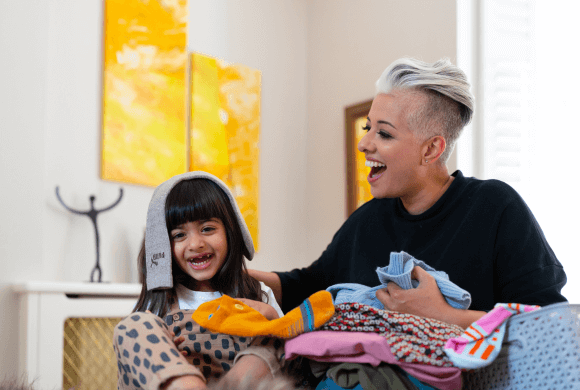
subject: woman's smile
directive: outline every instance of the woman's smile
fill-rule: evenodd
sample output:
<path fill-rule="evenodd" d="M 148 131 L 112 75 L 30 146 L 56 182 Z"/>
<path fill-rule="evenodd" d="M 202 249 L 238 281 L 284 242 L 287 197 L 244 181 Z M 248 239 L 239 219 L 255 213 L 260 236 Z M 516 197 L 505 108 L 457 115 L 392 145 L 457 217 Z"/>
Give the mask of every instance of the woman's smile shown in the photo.
<path fill-rule="evenodd" d="M 371 169 L 367 179 L 370 183 L 375 181 L 379 179 L 386 170 L 387 169 L 386 165 L 382 163 L 372 159 L 367 159 L 365 163 L 365 166 L 372 168 Z"/>

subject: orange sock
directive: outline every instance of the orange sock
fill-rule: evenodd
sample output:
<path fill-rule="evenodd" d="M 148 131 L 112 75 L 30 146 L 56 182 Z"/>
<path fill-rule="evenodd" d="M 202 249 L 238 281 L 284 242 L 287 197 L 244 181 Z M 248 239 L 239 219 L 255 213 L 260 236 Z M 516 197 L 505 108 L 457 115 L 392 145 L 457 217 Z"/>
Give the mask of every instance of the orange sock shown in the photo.
<path fill-rule="evenodd" d="M 225 295 L 215 300 L 203 304 L 192 314 L 192 319 L 202 326 L 213 332 L 241 336 L 273 336 L 283 338 L 291 338 L 303 333 L 312 331 L 320 327 L 330 319 L 335 311 L 331 295 L 328 291 L 322 290 L 313 294 L 300 305 L 281 318 L 269 321 L 258 311 L 237 300 Z"/>

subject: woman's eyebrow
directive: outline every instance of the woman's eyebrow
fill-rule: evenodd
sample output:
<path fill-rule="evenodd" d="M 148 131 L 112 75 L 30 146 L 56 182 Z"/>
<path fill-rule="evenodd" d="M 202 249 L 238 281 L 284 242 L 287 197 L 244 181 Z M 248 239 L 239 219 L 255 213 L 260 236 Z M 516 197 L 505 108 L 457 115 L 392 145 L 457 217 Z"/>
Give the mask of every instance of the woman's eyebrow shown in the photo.
<path fill-rule="evenodd" d="M 390 126 L 394 128 L 395 129 L 397 128 L 391 123 L 387 121 L 383 120 L 378 120 L 377 123 L 385 124 Z M 367 121 L 371 122 L 370 117 L 367 116 Z"/>
<path fill-rule="evenodd" d="M 397 128 L 391 123 L 387 121 L 382 120 L 378 120 L 377 123 L 380 123 L 388 125 L 394 128 L 395 129 Z"/>

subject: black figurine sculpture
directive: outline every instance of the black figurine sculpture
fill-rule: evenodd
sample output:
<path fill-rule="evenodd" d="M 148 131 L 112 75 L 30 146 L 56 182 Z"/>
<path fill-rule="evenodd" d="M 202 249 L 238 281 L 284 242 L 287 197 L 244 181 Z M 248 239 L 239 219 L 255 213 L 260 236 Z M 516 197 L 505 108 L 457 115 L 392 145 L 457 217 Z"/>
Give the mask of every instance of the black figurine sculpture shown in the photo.
<path fill-rule="evenodd" d="M 64 203 L 59 194 L 59 188 L 57 185 L 56 190 L 56 194 L 57 198 L 62 205 L 69 211 L 73 213 L 83 215 L 87 215 L 92 221 L 94 226 L 96 238 L 96 265 L 92 270 L 90 276 L 90 282 L 94 282 L 94 276 L 95 272 L 98 272 L 98 278 L 97 282 L 102 282 L 102 272 L 100 267 L 99 244 L 99 236 L 97 224 L 97 215 L 102 212 L 107 211 L 111 209 L 117 205 L 121 201 L 123 194 L 123 190 L 121 187 L 119 197 L 116 202 L 109 206 L 100 210 L 96 210 L 94 207 L 95 196 L 93 194 L 89 197 L 91 205 L 89 211 L 81 211 L 75 210 L 69 207 Z"/>

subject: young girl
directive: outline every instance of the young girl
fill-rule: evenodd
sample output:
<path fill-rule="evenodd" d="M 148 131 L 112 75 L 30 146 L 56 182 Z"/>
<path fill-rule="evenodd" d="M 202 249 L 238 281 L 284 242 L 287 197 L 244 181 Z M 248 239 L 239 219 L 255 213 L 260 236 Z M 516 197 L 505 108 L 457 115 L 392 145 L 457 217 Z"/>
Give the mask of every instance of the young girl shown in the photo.
<path fill-rule="evenodd" d="M 149 206 L 145 238 L 138 260 L 142 278 L 142 291 L 133 313 L 115 326 L 114 347 L 119 369 L 118 389 L 151 389 L 204 388 L 221 377 L 233 383 L 250 371 L 254 380 L 279 373 L 283 352 L 282 343 L 277 339 L 257 337 L 240 337 L 213 333 L 196 324 L 190 316 L 202 303 L 219 298 L 223 294 L 236 298 L 262 313 L 268 320 L 283 316 L 271 289 L 247 274 L 244 257 L 252 259 L 255 252 L 251 236 L 232 194 L 224 183 L 206 172 L 189 172 L 174 177 L 156 188 Z"/>

